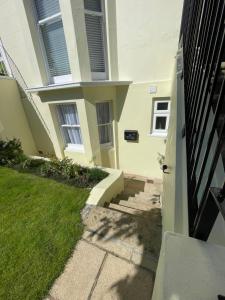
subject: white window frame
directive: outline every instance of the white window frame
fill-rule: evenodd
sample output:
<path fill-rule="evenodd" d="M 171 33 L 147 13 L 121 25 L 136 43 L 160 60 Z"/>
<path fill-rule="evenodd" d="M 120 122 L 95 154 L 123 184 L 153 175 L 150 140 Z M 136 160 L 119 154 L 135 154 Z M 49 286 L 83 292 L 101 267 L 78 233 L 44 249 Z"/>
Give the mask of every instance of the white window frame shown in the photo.
<path fill-rule="evenodd" d="M 74 125 L 62 124 L 61 125 L 61 120 L 60 115 L 59 106 L 66 105 L 73 105 L 74 107 L 75 113 L 77 110 L 77 114 L 79 112 L 78 111 L 76 103 L 61 103 L 56 105 L 56 112 L 58 117 L 58 121 L 60 128 L 61 135 L 65 146 L 65 150 L 72 151 L 80 152 L 84 152 L 83 138 L 81 130 L 80 122 L 79 115 L 78 116 L 78 118 L 79 124 Z M 82 144 L 67 143 L 66 140 L 65 135 L 63 129 L 64 128 L 75 128 L 73 127 L 78 128 L 80 128 L 80 129 Z"/>
<path fill-rule="evenodd" d="M 96 104 L 107 103 L 109 104 L 110 120 L 110 122 L 99 124 L 98 123 L 98 119 L 97 122 L 98 133 L 99 131 L 99 127 L 108 126 L 112 127 L 111 128 L 111 141 L 107 143 L 100 143 L 100 135 L 99 138 L 99 143 L 101 148 L 109 148 L 113 147 L 114 143 L 113 142 L 114 138 L 113 133 L 113 117 L 112 106 L 112 102 L 110 101 L 98 101 L 100 102 L 96 102 Z M 97 116 L 97 105 L 96 107 L 96 118 Z"/>
<path fill-rule="evenodd" d="M 34 1 L 33 2 L 33 9 L 36 20 L 37 27 L 39 35 L 40 45 L 41 45 L 41 49 L 44 59 L 44 61 L 49 82 L 50 82 L 49 85 L 55 85 L 59 84 L 68 83 L 72 82 L 72 75 L 71 73 L 69 74 L 58 76 L 51 76 L 50 72 L 49 67 L 46 50 L 43 39 L 41 28 L 42 25 L 46 24 L 51 22 L 52 23 L 56 22 L 58 20 L 62 20 L 62 16 L 61 12 L 54 14 L 51 16 L 40 20 L 38 19 L 37 10 Z"/>
<path fill-rule="evenodd" d="M 8 61 L 7 56 L 5 52 L 5 50 L 2 42 L 0 38 L 0 62 L 3 62 L 6 74 L 7 75 L 0 75 L 1 76 L 8 77 L 12 77 L 12 74 L 10 66 Z"/>
<path fill-rule="evenodd" d="M 154 136 L 160 136 L 164 137 L 167 136 L 168 128 L 169 124 L 170 112 L 170 100 L 156 100 L 154 101 L 153 110 L 153 114 L 152 127 L 152 131 L 151 135 Z M 166 119 L 166 128 L 162 130 L 158 129 L 156 129 L 156 123 L 157 117 L 165 117 Z M 166 110 L 161 110 L 157 109 L 158 104 L 160 104 L 161 103 L 167 103 L 168 105 L 168 109 Z"/>
<path fill-rule="evenodd" d="M 84 13 L 85 15 L 88 14 L 94 16 L 98 16 L 102 17 L 102 25 L 103 23 L 102 29 L 104 52 L 105 71 L 106 72 L 92 72 L 91 70 L 92 80 L 105 80 L 108 78 L 108 74 L 107 51 L 107 47 L 106 30 L 106 26 L 105 13 L 105 9 L 104 2 L 105 1 L 101 0 L 101 5 L 102 11 L 100 12 L 84 9 Z M 90 63 L 90 70 L 91 68 L 91 61 Z M 86 28 L 85 31 L 86 33 Z M 86 36 L 87 38 L 87 33 Z"/>

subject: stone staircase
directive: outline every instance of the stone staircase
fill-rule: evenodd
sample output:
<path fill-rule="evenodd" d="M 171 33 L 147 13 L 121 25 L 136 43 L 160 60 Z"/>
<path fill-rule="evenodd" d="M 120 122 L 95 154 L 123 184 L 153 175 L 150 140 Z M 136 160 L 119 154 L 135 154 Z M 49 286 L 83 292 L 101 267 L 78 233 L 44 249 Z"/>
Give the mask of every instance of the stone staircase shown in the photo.
<path fill-rule="evenodd" d="M 106 251 L 150 270 L 154 272 L 156 269 L 161 243 L 161 205 L 160 201 L 161 189 L 161 184 L 147 179 L 127 176 L 125 179 L 125 187 L 124 191 L 104 207 L 93 207 L 88 214 L 84 221 L 86 228 L 83 237 L 84 240 L 97 246 Z"/>
<path fill-rule="evenodd" d="M 161 183 L 155 183 L 151 180 L 144 180 L 146 181 L 134 179 L 127 177 L 129 178 L 125 178 L 125 187 L 124 192 L 119 195 L 114 199 L 112 201 L 107 207 L 117 211 L 134 215 L 139 215 L 144 211 L 149 211 L 153 209 L 161 209 L 160 195 L 161 195 Z"/>

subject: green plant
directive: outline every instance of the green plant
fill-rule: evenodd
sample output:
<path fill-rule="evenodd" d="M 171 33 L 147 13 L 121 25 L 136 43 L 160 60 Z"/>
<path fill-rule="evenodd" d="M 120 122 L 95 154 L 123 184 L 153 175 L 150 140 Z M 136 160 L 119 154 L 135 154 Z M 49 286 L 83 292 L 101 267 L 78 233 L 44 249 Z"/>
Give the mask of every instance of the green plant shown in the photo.
<path fill-rule="evenodd" d="M 25 169 L 33 169 L 37 168 L 41 166 L 45 163 L 45 160 L 43 159 L 35 159 L 30 158 L 26 159 L 23 163 L 22 167 Z"/>
<path fill-rule="evenodd" d="M 89 170 L 89 181 L 92 182 L 98 182 L 102 180 L 108 176 L 108 173 L 98 168 L 92 168 L 90 169 Z"/>
<path fill-rule="evenodd" d="M 71 159 L 65 158 L 62 160 L 54 159 L 50 161 L 46 161 L 45 163 L 41 165 L 41 175 L 46 177 L 50 177 L 57 178 L 61 180 L 65 180 L 69 183 L 81 187 L 90 187 L 97 183 L 106 177 L 108 173 L 98 168 L 90 168 L 79 165 L 73 163 Z"/>
<path fill-rule="evenodd" d="M 0 165 L 5 166 L 10 166 L 18 164 L 22 162 L 26 159 L 26 157 L 23 153 L 22 147 L 21 146 L 21 142 L 17 139 L 13 139 L 9 140 L 0 140 Z"/>
<path fill-rule="evenodd" d="M 61 177 L 67 179 L 74 177 L 74 170 L 72 160 L 67 158 L 65 158 L 62 160 L 54 159 L 50 161 L 46 161 L 44 165 L 43 165 L 41 169 L 41 173 L 43 176 L 52 177 Z"/>

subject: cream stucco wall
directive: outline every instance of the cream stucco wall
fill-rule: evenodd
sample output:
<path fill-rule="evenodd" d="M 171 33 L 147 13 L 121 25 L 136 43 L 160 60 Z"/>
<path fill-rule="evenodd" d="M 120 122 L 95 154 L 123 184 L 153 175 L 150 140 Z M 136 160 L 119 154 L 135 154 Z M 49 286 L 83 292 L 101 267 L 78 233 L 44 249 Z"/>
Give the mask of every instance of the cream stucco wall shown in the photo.
<path fill-rule="evenodd" d="M 113 1 L 105 0 L 106 28 L 106 43 L 108 62 L 109 80 L 129 80 L 134 82 L 130 85 L 122 86 L 99 86 L 71 89 L 62 89 L 31 94 L 38 112 L 36 114 L 34 107 L 25 101 L 25 108 L 28 113 L 29 121 L 38 151 L 49 154 L 53 153 L 60 158 L 67 156 L 82 164 L 100 165 L 122 169 L 126 172 L 139 174 L 145 176 L 161 178 L 162 174 L 158 161 L 158 153 L 165 154 L 165 138 L 151 136 L 152 110 L 153 98 L 162 97 L 170 97 L 170 89 L 173 65 L 177 45 L 182 6 L 183 1 L 143 0 L 137 1 L 133 0 Z M 25 81 L 27 88 L 46 86 L 50 82 L 48 77 L 31 1 L 27 0 L 0 0 L 0 35 L 6 49 L 14 63 L 14 67 L 18 69 Z M 83 0 L 59 0 L 72 76 L 74 82 L 91 80 L 89 56 L 88 54 L 84 15 L 84 7 Z M 77 104 L 84 144 L 84 153 L 65 150 L 55 110 L 55 104 L 73 102 Z M 99 101 L 112 101 L 114 117 L 113 123 L 114 145 L 111 149 L 101 149 L 99 142 L 95 103 Z M 139 131 L 139 141 L 135 143 L 126 142 L 123 137 L 125 129 L 134 129 Z M 149 85 L 157 86 L 157 94 L 149 94 Z M 38 114 L 42 121 L 38 120 Z M 45 124 L 44 129 L 42 119 Z"/>
<path fill-rule="evenodd" d="M 120 79 L 130 79 L 136 82 L 147 82 L 171 79 L 173 74 L 174 57 L 176 53 L 181 19 L 183 1 L 179 0 L 168 1 L 162 0 L 116 0 L 116 16 L 118 56 L 119 76 Z"/>
<path fill-rule="evenodd" d="M 152 135 L 152 130 L 153 106 L 154 100 L 166 97 L 168 100 L 170 96 L 171 81 L 166 81 L 164 82 L 154 82 L 142 84 L 133 84 L 128 87 L 117 87 L 117 111 L 116 113 L 118 125 L 118 139 L 119 167 L 128 173 L 137 174 L 150 177 L 161 178 L 162 174 L 158 160 L 159 154 L 164 155 L 165 151 L 166 137 L 157 137 Z M 138 142 L 129 142 L 124 140 L 124 130 L 138 130 L 139 136 Z M 149 87 L 153 85 L 153 86 L 157 87 L 157 92 L 153 94 L 149 94 Z"/>
<path fill-rule="evenodd" d="M 154 0 L 137 0 L 109 1 L 105 0 L 106 18 L 106 27 L 107 37 L 106 44 L 108 60 L 109 80 L 131 80 L 134 82 L 146 82 L 166 80 L 171 80 L 174 60 L 178 40 L 179 30 L 183 1 L 177 0 L 172 1 Z M 0 0 L 0 35 L 7 50 L 20 71 L 26 82 L 29 87 L 35 87 L 49 84 L 49 79 L 47 74 L 37 27 L 35 23 L 34 12 L 30 0 Z M 83 0 L 59 0 L 62 14 L 62 18 L 73 80 L 76 81 L 87 81 L 91 80 L 89 57 L 87 49 L 87 42 L 85 28 Z"/>
<path fill-rule="evenodd" d="M 30 128 L 27 120 L 21 100 L 20 95 L 17 84 L 15 80 L 11 79 L 0 78 L 0 138 L 7 139 L 17 138 L 20 139 L 23 149 L 26 154 L 33 154 L 33 155 L 37 154 L 36 148 Z"/>

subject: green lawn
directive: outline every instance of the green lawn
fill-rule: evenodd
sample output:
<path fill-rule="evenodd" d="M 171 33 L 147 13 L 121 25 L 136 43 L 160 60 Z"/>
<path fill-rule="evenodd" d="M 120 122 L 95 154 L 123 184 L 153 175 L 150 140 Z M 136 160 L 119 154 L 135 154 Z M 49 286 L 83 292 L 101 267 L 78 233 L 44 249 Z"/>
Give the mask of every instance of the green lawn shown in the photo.
<path fill-rule="evenodd" d="M 80 212 L 84 205 L 89 193 L 87 190 L 74 187 L 62 184 L 50 179 L 42 178 L 29 174 L 23 174 L 11 169 L 0 167 L 0 299 L 24 300 L 27 299 L 42 299 L 46 294 L 54 281 L 62 271 L 67 260 L 70 256 L 77 240 L 80 238 L 83 230 L 81 223 Z"/>

